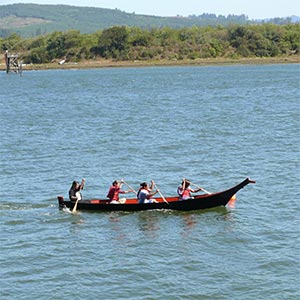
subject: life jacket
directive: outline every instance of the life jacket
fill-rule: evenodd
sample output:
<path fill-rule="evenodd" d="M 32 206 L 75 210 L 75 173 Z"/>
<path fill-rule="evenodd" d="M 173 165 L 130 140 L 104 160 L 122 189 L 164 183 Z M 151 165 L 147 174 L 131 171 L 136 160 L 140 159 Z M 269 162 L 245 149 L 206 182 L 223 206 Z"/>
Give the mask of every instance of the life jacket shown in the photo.
<path fill-rule="evenodd" d="M 183 191 L 182 186 L 179 186 L 177 190 L 177 194 L 179 195 L 180 199 L 189 199 L 191 197 L 191 193 L 189 188 L 187 188 L 184 190 Z"/>
<path fill-rule="evenodd" d="M 80 192 L 80 187 L 79 189 L 71 188 L 69 191 L 69 199 L 72 201 L 78 200 L 78 201 L 82 200 L 82 196 Z M 76 197 L 76 199 L 73 198 Z"/>
<path fill-rule="evenodd" d="M 145 201 L 150 199 L 151 197 L 149 193 L 151 192 L 149 190 L 144 188 L 140 188 L 137 194 L 138 203 L 145 203 Z"/>
<path fill-rule="evenodd" d="M 108 195 L 107 193 L 107 197 L 111 200 L 118 200 L 119 196 L 119 194 L 120 188 L 113 186 L 109 189 Z"/>
<path fill-rule="evenodd" d="M 191 197 L 191 194 L 190 189 L 186 188 L 188 189 L 185 189 L 182 193 L 182 197 L 183 199 L 187 199 Z"/>
<path fill-rule="evenodd" d="M 147 189 L 142 187 L 140 188 L 139 189 L 137 193 L 137 198 L 139 198 L 139 195 L 142 190 L 144 190 L 148 192 L 148 193 L 151 192 Z"/>

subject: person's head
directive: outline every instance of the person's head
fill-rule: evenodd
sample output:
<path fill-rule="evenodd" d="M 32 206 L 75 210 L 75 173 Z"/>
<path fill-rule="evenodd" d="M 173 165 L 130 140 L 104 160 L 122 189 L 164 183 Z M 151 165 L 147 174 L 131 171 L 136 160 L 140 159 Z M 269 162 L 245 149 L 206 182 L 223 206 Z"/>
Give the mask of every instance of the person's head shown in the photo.
<path fill-rule="evenodd" d="M 119 183 L 119 181 L 118 180 L 114 180 L 112 184 L 113 186 L 117 186 Z"/>
<path fill-rule="evenodd" d="M 182 186 L 183 186 L 185 182 L 185 188 L 188 188 L 190 186 L 190 182 L 186 179 L 183 181 L 182 182 Z"/>
<path fill-rule="evenodd" d="M 144 182 L 140 184 L 141 188 L 145 188 L 143 189 L 148 188 L 148 186 L 147 182 Z"/>
<path fill-rule="evenodd" d="M 73 181 L 72 185 L 72 189 L 77 189 L 79 186 L 79 182 L 77 181 Z"/>

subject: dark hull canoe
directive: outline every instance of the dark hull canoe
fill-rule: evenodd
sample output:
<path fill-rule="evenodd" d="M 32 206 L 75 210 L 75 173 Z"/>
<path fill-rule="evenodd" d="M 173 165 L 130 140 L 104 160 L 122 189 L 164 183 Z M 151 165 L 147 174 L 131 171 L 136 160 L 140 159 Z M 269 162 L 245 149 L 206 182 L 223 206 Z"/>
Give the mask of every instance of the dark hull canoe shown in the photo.
<path fill-rule="evenodd" d="M 138 204 L 136 198 L 128 199 L 123 203 L 112 204 L 106 199 L 94 199 L 78 201 L 77 210 L 96 211 L 139 211 L 150 210 L 167 209 L 181 211 L 186 211 L 206 209 L 222 206 L 226 206 L 232 197 L 241 189 L 249 183 L 254 183 L 256 182 L 247 178 L 237 185 L 227 190 L 220 192 L 209 194 L 199 195 L 187 200 L 179 201 L 178 197 L 165 197 L 167 203 L 161 198 L 153 198 L 159 203 L 152 203 Z M 64 200 L 64 196 L 58 196 L 59 209 L 67 208 L 73 209 L 75 202 L 74 201 Z"/>

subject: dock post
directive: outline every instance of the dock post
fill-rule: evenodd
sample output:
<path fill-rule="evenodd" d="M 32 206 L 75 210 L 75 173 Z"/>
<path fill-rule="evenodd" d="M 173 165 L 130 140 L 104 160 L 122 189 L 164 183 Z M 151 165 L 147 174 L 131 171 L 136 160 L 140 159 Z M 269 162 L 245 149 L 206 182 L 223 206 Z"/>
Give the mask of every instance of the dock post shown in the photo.
<path fill-rule="evenodd" d="M 16 54 L 9 54 L 8 50 L 7 49 L 4 55 L 5 57 L 6 68 L 6 72 L 7 74 L 11 72 L 14 72 L 21 75 L 19 76 L 22 76 L 22 62 L 19 62 L 18 55 Z"/>

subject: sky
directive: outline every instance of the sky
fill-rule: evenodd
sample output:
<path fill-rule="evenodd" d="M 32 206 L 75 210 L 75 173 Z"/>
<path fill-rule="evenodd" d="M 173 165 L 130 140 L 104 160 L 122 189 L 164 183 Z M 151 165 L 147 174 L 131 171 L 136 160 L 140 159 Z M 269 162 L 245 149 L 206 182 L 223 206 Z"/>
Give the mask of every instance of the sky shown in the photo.
<path fill-rule="evenodd" d="M 62 4 L 78 6 L 85 6 L 107 8 L 112 9 L 116 8 L 129 13 L 162 16 L 177 16 L 200 15 L 204 13 L 210 13 L 227 16 L 229 14 L 239 15 L 244 14 L 250 19 L 260 19 L 280 17 L 286 17 L 294 15 L 300 16 L 300 0 L 186 0 L 182 1 L 174 0 L 22 0 L 0 0 L 0 5 L 19 3 L 55 4 Z"/>

